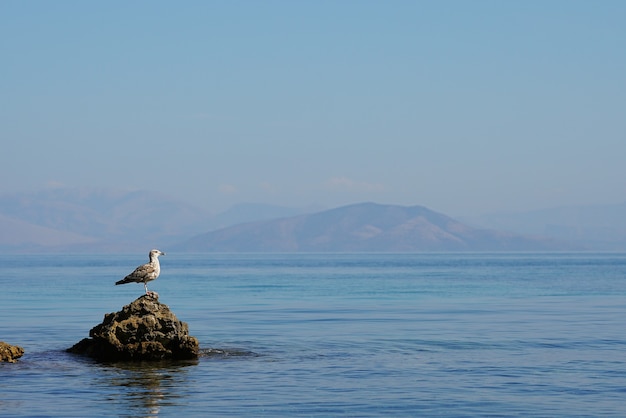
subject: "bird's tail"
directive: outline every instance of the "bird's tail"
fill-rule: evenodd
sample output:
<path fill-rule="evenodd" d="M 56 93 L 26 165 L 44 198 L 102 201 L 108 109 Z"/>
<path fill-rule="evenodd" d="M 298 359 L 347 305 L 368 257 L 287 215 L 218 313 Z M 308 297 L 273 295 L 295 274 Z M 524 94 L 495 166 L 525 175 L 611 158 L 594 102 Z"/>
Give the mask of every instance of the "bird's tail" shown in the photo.
<path fill-rule="evenodd" d="M 122 279 L 116 282 L 115 285 L 119 285 L 124 284 L 132 282 L 130 281 L 125 278 L 123 279 Z"/>

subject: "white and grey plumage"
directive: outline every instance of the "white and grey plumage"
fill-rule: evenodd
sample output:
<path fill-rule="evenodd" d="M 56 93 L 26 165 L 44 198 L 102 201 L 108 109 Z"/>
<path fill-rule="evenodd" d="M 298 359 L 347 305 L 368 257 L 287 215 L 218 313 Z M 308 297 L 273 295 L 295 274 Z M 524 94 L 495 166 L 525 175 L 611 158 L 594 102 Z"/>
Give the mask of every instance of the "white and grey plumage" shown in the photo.
<path fill-rule="evenodd" d="M 147 282 L 154 280 L 160 275 L 160 265 L 158 257 L 166 254 L 160 250 L 154 249 L 149 252 L 149 262 L 138 267 L 123 279 L 116 282 L 115 285 L 130 283 L 143 283 L 147 295 L 149 294 L 147 286 Z"/>

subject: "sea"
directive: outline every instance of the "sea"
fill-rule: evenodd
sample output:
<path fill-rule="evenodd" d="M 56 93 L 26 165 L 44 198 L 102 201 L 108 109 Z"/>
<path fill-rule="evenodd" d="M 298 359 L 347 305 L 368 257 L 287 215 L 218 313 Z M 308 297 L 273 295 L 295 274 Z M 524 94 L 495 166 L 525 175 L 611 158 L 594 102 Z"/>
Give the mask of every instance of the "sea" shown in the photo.
<path fill-rule="evenodd" d="M 161 277 L 148 285 L 199 340 L 203 355 L 195 361 L 146 363 L 102 363 L 64 351 L 82 338 L 110 312 L 115 312 L 144 293 L 142 284 L 113 285 L 147 258 L 147 254 L 99 255 L 72 254 L 0 255 L 0 340 L 25 348 L 25 355 L 16 363 L 0 363 L 0 417 L 75 417 L 96 416 L 127 417 L 429 417 L 626 417 L 626 253 L 577 253 L 516 253 L 184 254 L 169 253 L 161 259 Z"/>

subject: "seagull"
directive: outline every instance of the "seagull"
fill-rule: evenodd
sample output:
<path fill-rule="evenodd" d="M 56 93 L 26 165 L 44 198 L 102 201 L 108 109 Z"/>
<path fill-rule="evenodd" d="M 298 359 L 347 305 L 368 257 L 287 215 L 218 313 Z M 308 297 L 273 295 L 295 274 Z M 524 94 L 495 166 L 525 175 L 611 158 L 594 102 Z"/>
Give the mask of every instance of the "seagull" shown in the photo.
<path fill-rule="evenodd" d="M 116 282 L 115 285 L 130 283 L 143 283 L 146 291 L 146 295 L 149 295 L 155 292 L 149 292 L 147 286 L 147 282 L 154 280 L 160 275 L 160 266 L 158 258 L 161 255 L 165 255 L 165 253 L 153 248 L 149 253 L 149 262 L 138 267 L 123 279 Z"/>

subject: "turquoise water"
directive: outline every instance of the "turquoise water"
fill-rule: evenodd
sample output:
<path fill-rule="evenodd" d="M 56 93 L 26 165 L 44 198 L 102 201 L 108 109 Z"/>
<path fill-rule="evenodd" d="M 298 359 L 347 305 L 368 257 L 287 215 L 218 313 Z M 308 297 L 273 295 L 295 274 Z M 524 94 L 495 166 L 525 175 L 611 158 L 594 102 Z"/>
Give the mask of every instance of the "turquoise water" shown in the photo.
<path fill-rule="evenodd" d="M 18 364 L 0 364 L 0 416 L 313 416 L 623 416 L 626 411 L 626 254 L 561 253 L 557 254 L 219 254 L 195 255 L 170 253 L 161 259 L 162 276 L 149 285 L 198 338 L 205 353 L 212 347 L 223 351 L 188 363 L 144 364 L 101 364 L 63 352 L 82 338 L 109 312 L 117 311 L 143 293 L 142 284 L 112 285 L 148 257 L 141 255 L 106 256 L 98 255 L 0 255 L 0 340 L 23 346 L 27 352 Z"/>

